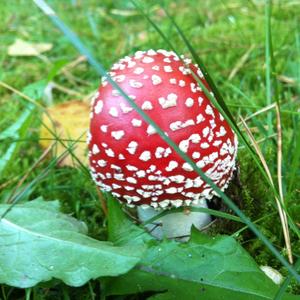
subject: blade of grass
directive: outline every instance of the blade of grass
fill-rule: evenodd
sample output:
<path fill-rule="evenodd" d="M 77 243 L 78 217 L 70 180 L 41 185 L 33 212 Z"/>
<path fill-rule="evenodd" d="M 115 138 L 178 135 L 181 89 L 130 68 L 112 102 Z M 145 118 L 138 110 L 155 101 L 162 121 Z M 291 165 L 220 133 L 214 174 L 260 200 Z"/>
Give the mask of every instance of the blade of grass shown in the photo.
<path fill-rule="evenodd" d="M 62 155 L 58 157 L 58 161 L 64 157 L 68 152 L 73 158 L 85 172 L 86 175 L 89 176 L 89 172 L 86 166 L 84 166 L 81 162 L 74 154 L 72 149 L 78 141 L 79 140 L 80 140 L 82 136 L 79 137 L 78 140 L 74 140 L 69 147 L 59 138 L 55 131 L 52 130 L 48 127 L 42 122 L 42 124 L 50 133 L 54 138 L 54 140 L 62 144 L 62 146 L 66 148 L 66 150 Z M 0 215 L 0 219 L 4 217 L 22 197 L 25 194 L 43 177 L 36 177 L 34 181 L 31 182 L 24 188 L 18 193 L 13 195 L 9 200 L 12 203 L 8 210 L 1 216 Z M 35 99 L 33 99 L 24 93 L 23 93 L 8 85 L 5 84 L 1 86 L 3 86 L 8 89 L 12 91 L 18 95 L 22 98 L 29 102 L 28 105 L 33 108 L 35 108 L 36 107 L 31 104 L 37 104 L 37 107 L 42 109 L 46 114 L 52 123 L 53 123 L 53 121 L 47 111 L 44 107 L 35 102 Z"/>
<path fill-rule="evenodd" d="M 300 120 L 297 115 L 292 119 L 293 125 L 292 123 L 294 129 L 291 141 L 289 147 L 288 152 L 289 156 L 288 161 L 290 161 L 289 170 L 286 176 L 288 179 L 288 189 L 287 196 L 289 200 L 293 192 L 295 182 L 297 178 L 297 173 L 299 169 L 300 161 L 300 134 L 298 129 L 299 127 Z M 298 91 L 300 90 L 300 35 L 297 30 L 295 37 L 296 60 L 296 80 Z M 298 111 L 300 111 L 298 105 Z"/>
<path fill-rule="evenodd" d="M 217 100 L 225 114 L 232 122 L 236 122 L 235 121 L 231 113 L 227 107 L 223 98 L 221 94 L 218 90 L 212 78 L 209 73 L 204 64 L 186 37 L 173 18 L 168 12 L 164 6 L 162 9 L 168 17 L 175 28 L 187 47 L 196 63 L 200 67 L 205 79 L 213 92 L 214 93 Z M 168 40 L 162 33 L 162 37 L 163 37 L 165 41 Z M 146 18 L 151 21 L 151 24 L 153 24 L 152 20 L 148 17 Z M 132 0 L 130 0 L 136 5 L 138 5 Z M 138 6 L 140 10 L 142 9 Z M 174 47 L 171 48 L 174 49 Z"/>
<path fill-rule="evenodd" d="M 297 179 L 297 173 L 299 172 L 300 152 L 300 134 L 299 130 L 296 130 L 297 127 L 295 127 L 294 132 L 295 130 L 294 135 L 295 145 L 293 151 L 294 152 L 290 152 L 292 157 L 288 174 L 289 182 L 288 194 L 291 194 L 293 190 L 295 182 Z"/>
<path fill-rule="evenodd" d="M 56 133 L 54 122 L 51 117 L 46 108 L 35 101 L 35 100 L 24 93 L 5 83 L 1 81 L 0 80 L 0 85 L 13 92 L 19 96 L 23 99 L 29 102 L 29 106 L 30 105 L 34 104 L 37 108 L 39 108 L 44 112 L 51 122 L 53 126 L 54 130 L 53 130 L 47 126 L 47 125 L 42 122 L 41 121 L 42 126 L 44 126 L 54 138 L 57 141 L 64 147 L 68 150 L 68 146 L 64 143 L 64 140 L 59 138 L 59 137 Z M 77 158 L 71 149 L 70 147 L 69 149 L 69 153 L 72 157 L 79 165 L 85 172 L 89 177 L 89 171 L 86 166 L 83 165 L 81 161 Z M 76 140 L 77 143 L 79 141 L 81 137 Z M 0 169 L 1 167 L 1 160 L 0 162 Z M 1 135 L 0 138 L 1 140 Z"/>
<path fill-rule="evenodd" d="M 34 142 L 36 143 L 40 141 L 56 141 L 56 139 L 54 138 L 26 138 L 22 139 L 10 139 L 10 141 L 4 140 L 0 142 L 4 144 L 6 143 L 9 144 L 12 142 Z M 82 139 L 83 140 L 70 139 L 60 138 L 60 141 L 65 142 L 72 142 L 77 141 L 79 143 L 86 143 L 86 140 Z M 1 141 L 1 136 L 0 139 Z"/>
<path fill-rule="evenodd" d="M 1 288 L 3 300 L 7 300 L 7 298 L 5 290 L 4 285 L 1 285 Z"/>
<path fill-rule="evenodd" d="M 219 105 L 222 109 L 224 118 L 225 117 L 227 117 L 227 121 L 231 121 L 232 124 L 238 133 L 239 129 L 235 122 L 235 121 L 222 96 L 215 84 L 207 69 L 202 61 L 192 46 L 187 38 L 182 31 L 173 18 L 163 6 L 163 9 L 166 14 L 182 39 L 190 52 L 193 58 L 200 68 L 209 86 L 213 92 L 214 96 L 216 99 Z M 162 36 L 166 42 L 167 38 L 163 35 Z M 247 143 L 246 139 L 245 138 L 245 143 Z M 134 3 L 134 1 L 132 0 L 131 1 Z M 153 23 L 152 20 L 151 23 Z"/>
<path fill-rule="evenodd" d="M 255 224 L 256 224 L 266 219 L 271 217 L 272 216 L 273 216 L 278 213 L 277 212 L 273 212 L 260 218 L 255 220 L 255 221 L 252 222 Z M 237 237 L 244 231 L 248 229 L 248 226 L 245 226 L 243 227 L 232 234 L 231 235 L 231 236 L 236 237 Z"/>
<path fill-rule="evenodd" d="M 197 82 L 200 87 L 204 92 L 208 99 L 212 102 L 222 115 L 226 117 L 225 113 L 222 108 L 215 99 L 214 94 L 211 94 L 204 84 L 192 70 L 190 70 L 192 75 Z M 258 160 L 257 156 L 254 151 L 254 156 L 253 156 L 257 164 L 257 165 L 265 179 L 272 189 L 274 194 L 276 195 L 278 194 L 274 186 L 269 180 L 269 178 L 262 167 Z M 245 138 L 241 131 L 237 126 L 236 122 L 232 123 L 230 119 L 226 119 L 232 128 L 238 128 L 238 131 L 234 131 L 236 132 L 238 136 L 242 138 L 243 142 Z M 245 142 L 244 144 L 252 153 L 253 149 L 249 144 L 247 140 L 245 145 Z"/>
<path fill-rule="evenodd" d="M 271 31 L 271 0 L 265 0 L 265 51 L 266 71 L 265 69 L 266 83 L 266 96 L 267 106 L 271 105 L 272 103 L 272 76 L 271 72 L 272 72 L 271 66 L 272 62 L 272 56 L 271 58 L 272 52 Z M 272 127 L 273 129 L 272 122 L 272 112 L 268 112 L 267 117 L 268 131 L 268 135 L 272 134 Z"/>
<path fill-rule="evenodd" d="M 214 99 L 201 81 L 196 75 L 192 73 L 199 86 L 204 90 L 206 95 L 215 105 L 223 115 L 226 119 L 226 111 L 223 111 L 224 108 L 223 105 L 226 106 L 222 98 L 214 84 L 206 69 L 204 68 L 205 79 L 214 87 L 212 89 L 215 94 L 220 97 L 216 99 L 218 103 L 215 103 Z M 203 64 L 197 55 L 195 51 L 179 27 L 174 20 L 168 13 L 164 8 L 165 13 L 169 18 L 190 51 L 193 57 L 198 64 L 203 68 Z M 289 235 L 287 222 L 287 218 L 285 212 L 285 208 L 281 206 L 277 208 L 282 210 L 280 213 L 282 221 L 283 229 L 285 235 L 285 239 L 290 261 L 292 262 L 292 258 L 290 249 Z M 267 44 L 269 52 L 268 53 L 268 58 L 270 58 L 269 65 L 269 70 L 271 70 L 271 64 L 275 70 L 273 55 L 271 39 L 270 23 L 268 25 L 268 37 Z M 275 195 L 275 199 L 277 199 L 277 206 L 278 204 L 278 194 L 274 184 L 271 177 L 267 176 L 270 185 Z M 143 11 L 133 0 L 131 0 L 135 5 L 141 11 L 143 15 L 146 15 L 147 20 L 157 28 L 159 28 L 155 24 Z M 229 117 L 227 120 L 231 126 L 235 127 L 236 125 L 234 121 L 231 124 L 231 120 Z M 162 35 L 163 39 L 170 44 L 167 38 L 166 38 L 159 29 L 159 34 Z M 276 99 L 278 99 L 276 83 L 274 85 Z M 271 6 L 269 6 L 268 15 L 270 21 L 270 10 Z M 239 134 L 239 130 L 238 127 L 236 133 Z M 271 128 L 272 129 L 269 124 L 269 132 Z M 271 78 L 271 72 L 270 74 L 270 80 Z M 273 134 L 268 136 L 274 136 Z M 208 78 L 205 77 L 208 75 Z M 270 131 L 273 132 L 273 130 Z M 296 228 L 296 226 L 293 227 Z"/>
<path fill-rule="evenodd" d="M 14 133 L 20 138 L 24 137 L 33 119 L 34 113 L 34 108 L 31 104 L 31 107 L 27 107 L 20 117 L 17 120 L 14 125 L 16 125 L 14 129 L 16 129 Z M 10 144 L 9 146 L 2 157 L 0 157 L 0 173 L 1 177 L 5 174 L 9 173 L 8 171 L 17 154 L 19 148 L 19 144 L 10 140 Z M 11 126 L 8 130 L 8 132 L 11 128 Z M 4 137 L 5 135 L 5 131 L 3 135 Z"/>
<path fill-rule="evenodd" d="M 202 170 L 198 168 L 191 158 L 188 157 L 185 153 L 181 151 L 177 144 L 173 142 L 147 114 L 133 101 L 107 73 L 102 65 L 93 57 L 91 53 L 83 44 L 77 35 L 68 28 L 65 24 L 46 3 L 44 0 L 34 0 L 35 3 L 51 20 L 63 33 L 81 54 L 85 55 L 90 63 L 95 69 L 99 75 L 106 76 L 108 81 L 120 94 L 148 124 L 152 125 L 156 131 L 167 144 L 175 150 L 178 155 L 192 166 L 195 171 L 203 178 L 206 183 L 210 185 L 219 196 L 224 200 L 225 204 L 235 212 L 249 227 L 274 255 L 287 269 L 296 279 L 296 280 L 300 282 L 300 275 L 295 270 L 277 250 L 273 245 L 257 228 L 251 221 L 233 202 L 230 198 L 215 185 L 213 181 L 202 172 Z"/>
<path fill-rule="evenodd" d="M 0 86 L 1 86 L 19 95 L 27 100 L 26 105 L 22 114 L 18 118 L 15 123 L 10 126 L 0 134 L 0 140 L 2 140 L 13 137 L 16 138 L 24 138 L 30 125 L 33 120 L 34 115 L 36 108 L 39 104 L 35 100 L 37 99 L 32 99 L 25 94 L 18 91 L 0 80 Z M 19 148 L 19 144 L 12 141 L 4 154 L 0 159 L 0 175 L 7 174 L 10 167 L 18 152 Z"/>
<path fill-rule="evenodd" d="M 300 89 L 300 61 L 299 63 L 300 57 L 300 34 L 298 30 L 297 31 L 295 35 L 295 43 L 297 51 L 296 61 L 298 61 L 297 66 L 296 85 L 297 83 L 298 92 Z M 297 27 L 299 28 L 298 25 Z"/>
<path fill-rule="evenodd" d="M 63 157 L 69 153 L 70 149 L 68 147 L 61 155 L 52 159 L 46 168 L 43 170 L 30 182 L 18 193 L 13 196 L 10 200 L 11 204 L 6 211 L 5 210 L 1 216 L 0 215 L 0 220 L 5 217 L 22 198 L 24 194 L 26 194 L 28 190 L 35 186 L 36 184 L 48 175 L 50 171 L 54 168 Z M 76 142 L 72 144 L 73 148 L 76 143 Z"/>
<path fill-rule="evenodd" d="M 267 105 L 269 106 L 264 107 L 252 114 L 242 119 L 245 121 L 245 122 L 260 114 L 270 110 L 274 108 L 277 105 L 273 103 L 274 104 Z M 238 125 L 240 125 L 243 123 L 239 122 Z"/>
<path fill-rule="evenodd" d="M 247 61 L 251 53 L 255 48 L 255 45 L 252 44 L 250 47 L 244 54 L 241 58 L 236 64 L 235 66 L 230 73 L 228 77 L 228 79 L 230 82 L 244 65 Z"/>
<path fill-rule="evenodd" d="M 273 138 L 277 136 L 277 133 L 275 133 L 270 136 L 265 137 L 260 139 L 256 141 L 257 144 L 261 144 L 262 143 L 269 139 Z"/>
<path fill-rule="evenodd" d="M 282 133 L 281 124 L 280 109 L 278 104 L 276 102 L 276 107 L 277 129 L 277 173 L 278 183 L 279 197 L 279 201 L 283 204 L 284 204 L 284 200 L 282 184 Z M 285 230 L 285 240 L 289 261 L 292 265 L 293 261 L 293 257 L 292 253 L 290 237 L 288 223 L 287 217 L 285 211 L 285 207 L 281 206 L 284 212 L 283 215 L 284 219 L 283 230 Z"/>
<path fill-rule="evenodd" d="M 242 96 L 242 98 L 240 97 L 238 97 L 240 104 L 239 104 L 235 107 L 246 108 L 250 108 L 257 109 L 261 108 L 261 106 L 253 105 L 253 100 L 251 99 L 242 91 L 240 89 L 229 82 L 225 82 L 225 86 L 230 88 L 236 93 L 240 96 Z M 264 124 L 256 119 L 257 118 L 253 118 L 253 121 L 256 126 L 260 129 L 260 133 L 264 135 L 265 135 L 266 138 L 272 137 L 274 135 L 268 135 L 268 133 L 266 129 L 264 128 Z M 242 100 L 246 100 L 248 104 L 248 107 L 244 105 L 244 101 Z M 252 113 L 247 109 L 245 110 L 250 113 Z M 238 125 L 239 126 L 240 126 L 239 122 Z M 226 105 L 230 106 L 229 104 Z M 273 138 L 272 141 L 274 140 Z"/>
<path fill-rule="evenodd" d="M 175 21 L 166 10 L 167 9 L 163 8 L 164 11 L 169 18 L 184 42 L 188 48 L 197 64 L 203 69 L 203 74 L 205 78 L 213 92 L 213 96 L 210 92 L 194 72 L 190 70 L 194 78 L 205 94 L 216 107 L 223 116 L 234 130 L 239 137 L 246 146 L 250 152 L 259 169 L 266 181 L 273 190 L 274 194 L 278 194 L 274 187 L 269 181 L 268 177 L 265 173 L 261 165 L 255 152 L 252 148 L 243 134 L 240 130 L 233 118 L 222 97 L 209 74 L 204 65 L 184 34 Z M 175 49 L 172 45 L 167 38 L 153 21 L 149 17 L 143 10 L 140 6 L 139 6 L 132 0 L 130 1 L 140 10 L 142 14 L 150 23 L 157 31 L 174 52 L 177 53 Z"/>
<path fill-rule="evenodd" d="M 292 276 L 290 275 L 288 275 L 282 284 L 280 288 L 275 296 L 274 300 L 278 300 L 282 299 L 282 298 L 292 279 Z M 294 267 L 296 270 L 300 270 L 300 259 L 298 259 L 294 266 Z"/>
<path fill-rule="evenodd" d="M 55 139 L 58 142 L 65 148 L 66 148 L 69 153 L 72 157 L 83 171 L 84 171 L 85 175 L 90 176 L 89 170 L 88 169 L 79 159 L 74 153 L 73 149 L 75 144 L 79 141 L 80 141 L 83 135 L 85 135 L 85 133 L 84 133 L 75 140 L 72 140 L 75 142 L 71 142 L 70 145 L 71 145 L 70 147 L 57 135 L 55 130 L 53 130 L 44 123 L 42 121 L 42 126 L 44 126 Z M 48 113 L 47 115 L 50 119 L 51 121 L 51 117 Z"/>
<path fill-rule="evenodd" d="M 24 99 L 29 102 L 35 106 L 36 106 L 42 109 L 45 109 L 40 103 L 36 102 L 36 101 L 25 94 L 9 85 L 2 81 L 0 81 L 0 86 L 1 86 L 13 92 L 18 95 L 23 99 Z"/>
<path fill-rule="evenodd" d="M 38 160 L 34 162 L 34 164 L 30 167 L 19 181 L 15 187 L 12 191 L 10 195 L 6 201 L 6 203 L 10 203 L 13 197 L 15 197 L 16 192 L 25 181 L 34 169 L 45 159 L 50 152 L 53 146 L 53 144 L 51 144 L 42 154 L 38 159 Z"/>
<path fill-rule="evenodd" d="M 31 296 L 32 288 L 26 288 L 25 291 L 25 300 L 30 300 Z"/>
<path fill-rule="evenodd" d="M 282 134 L 280 120 L 280 107 L 276 82 L 274 74 L 275 74 L 275 62 L 273 53 L 272 40 L 271 24 L 271 20 L 272 0 L 265 0 L 265 39 L 266 37 L 265 46 L 266 74 L 266 97 L 268 106 L 272 105 L 272 98 L 274 97 L 277 104 L 276 106 L 277 128 L 277 172 L 278 182 L 279 198 L 275 197 L 282 225 L 288 256 L 290 263 L 294 262 L 293 261 L 291 246 L 286 209 L 283 202 L 282 175 Z M 273 115 L 271 110 L 267 115 L 268 131 L 268 135 L 272 134 L 273 130 L 272 123 Z M 293 225 L 293 221 L 290 218 L 290 220 Z"/>

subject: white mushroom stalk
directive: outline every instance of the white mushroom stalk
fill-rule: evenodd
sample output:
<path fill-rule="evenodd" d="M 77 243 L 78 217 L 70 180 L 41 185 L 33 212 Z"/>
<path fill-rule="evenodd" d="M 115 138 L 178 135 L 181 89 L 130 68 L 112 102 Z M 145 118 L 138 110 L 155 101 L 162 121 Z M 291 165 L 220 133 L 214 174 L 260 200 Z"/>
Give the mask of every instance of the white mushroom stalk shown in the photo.
<path fill-rule="evenodd" d="M 168 238 L 175 239 L 182 241 L 187 241 L 191 233 L 191 228 L 193 226 L 200 230 L 206 227 L 211 221 L 211 216 L 207 213 L 192 211 L 191 212 L 192 208 L 207 208 L 207 203 L 205 199 L 204 199 L 197 204 L 190 207 L 191 209 L 187 209 L 182 212 L 172 212 L 157 219 L 149 224 L 145 225 L 145 226 L 152 236 L 156 237 L 158 239 Z M 162 210 L 155 209 L 149 206 L 148 207 L 138 206 L 137 209 L 138 217 L 141 222 L 146 222 L 158 215 L 161 214 Z"/>
<path fill-rule="evenodd" d="M 160 210 L 184 206 L 207 206 L 205 201 L 214 197 L 214 191 L 193 169 L 191 165 L 183 160 L 156 132 L 152 126 L 146 123 L 118 92 L 104 79 L 92 103 L 90 131 L 88 138 L 91 175 L 95 182 L 102 190 L 110 192 L 117 198 L 131 207 L 139 206 L 138 213 L 143 222 L 152 209 L 151 216 Z M 191 60 L 183 57 L 179 58 L 175 53 L 164 50 L 137 51 L 134 56 L 124 58 L 114 65 L 109 73 L 112 78 L 135 102 L 170 137 L 222 191 L 226 188 L 235 168 L 235 158 L 237 150 L 237 139 L 229 125 L 198 85 L 191 72 L 195 73 L 207 88 L 209 88 L 198 66 L 191 64 Z M 162 231 L 156 237 L 170 237 L 190 235 L 187 230 L 193 224 L 199 229 L 210 221 L 210 216 L 203 216 L 203 213 L 191 212 L 190 214 L 174 215 L 176 234 L 167 228 L 172 218 L 168 216 L 162 218 Z M 177 227 L 182 227 L 183 231 L 179 232 Z M 203 222 L 196 216 L 204 217 Z"/>

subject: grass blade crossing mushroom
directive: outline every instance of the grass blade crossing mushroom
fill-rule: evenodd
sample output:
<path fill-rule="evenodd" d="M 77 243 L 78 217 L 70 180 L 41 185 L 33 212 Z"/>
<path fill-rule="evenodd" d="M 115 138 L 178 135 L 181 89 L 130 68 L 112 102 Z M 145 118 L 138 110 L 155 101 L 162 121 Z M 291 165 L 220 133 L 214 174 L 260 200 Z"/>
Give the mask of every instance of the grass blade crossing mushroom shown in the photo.
<path fill-rule="evenodd" d="M 149 207 L 157 210 L 192 205 L 206 207 L 206 200 L 211 198 L 215 195 L 213 189 L 203 181 L 190 165 L 186 162 L 163 141 L 152 126 L 145 123 L 116 90 L 104 78 L 100 87 L 94 98 L 92 105 L 90 132 L 88 140 L 90 161 L 92 177 L 100 188 L 110 192 L 120 200 L 132 207 L 139 206 L 139 217 L 145 221 L 144 209 L 147 209 L 146 215 L 154 216 Z M 223 191 L 227 186 L 235 167 L 235 158 L 237 150 L 237 138 L 226 121 L 211 103 L 192 76 L 190 69 L 199 76 L 203 83 L 207 86 L 199 66 L 191 64 L 191 60 L 183 57 L 179 58 L 174 52 L 163 50 L 137 51 L 133 57 L 128 56 L 113 65 L 109 74 L 131 98 L 140 107 L 155 121 L 170 138 L 178 144 L 180 149 L 195 160 L 195 162 Z M 193 213 L 188 216 L 193 220 L 188 228 L 194 223 L 199 228 L 211 220 L 208 216 L 204 216 L 204 222 L 194 221 L 192 217 L 196 214 L 203 217 L 204 213 Z M 168 237 L 173 237 L 172 232 L 165 228 Z M 185 229 L 182 235 L 187 234 Z"/>

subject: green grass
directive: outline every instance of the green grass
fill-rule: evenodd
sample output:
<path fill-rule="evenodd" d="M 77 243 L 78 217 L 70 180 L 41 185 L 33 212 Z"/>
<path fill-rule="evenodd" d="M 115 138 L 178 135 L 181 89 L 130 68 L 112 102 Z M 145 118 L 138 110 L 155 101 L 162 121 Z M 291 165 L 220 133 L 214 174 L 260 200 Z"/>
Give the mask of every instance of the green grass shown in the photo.
<path fill-rule="evenodd" d="M 298 131 L 300 114 L 299 96 L 300 76 L 300 34 L 297 28 L 299 23 L 300 5 L 297 1 L 274 1 L 272 8 L 271 26 L 274 56 L 273 61 L 276 65 L 275 73 L 271 72 L 270 66 L 265 60 L 271 57 L 270 48 L 266 48 L 266 32 L 269 28 L 265 16 L 265 7 L 262 1 L 197 1 L 188 0 L 174 2 L 168 1 L 167 7 L 208 69 L 236 121 L 240 116 L 244 118 L 275 101 L 271 84 L 276 82 L 278 99 L 280 103 L 283 134 L 283 187 L 287 210 L 293 222 L 299 224 L 300 162 L 300 135 Z M 76 59 L 79 54 L 34 4 L 27 1 L 1 1 L 0 33 L 0 79 L 19 90 L 36 81 L 52 77 L 55 82 L 84 95 L 91 93 L 99 85 L 99 78 L 96 72 L 85 62 L 72 70 L 73 75 L 86 82 L 75 84 L 59 72 L 62 66 Z M 127 1 L 77 1 L 49 1 L 64 22 L 74 30 L 93 54 L 107 68 L 119 58 L 140 49 L 157 48 L 167 48 L 166 43 L 140 13 L 135 10 L 130 17 L 121 14 L 135 8 Z M 31 188 L 27 188 L 20 201 L 26 201 L 41 195 L 46 199 L 59 199 L 63 204 L 64 211 L 87 223 L 91 236 L 104 240 L 106 236 L 106 220 L 101 210 L 94 185 L 89 177 L 79 169 L 53 167 L 48 158 L 32 172 L 23 185 L 34 183 Z M 241 147 L 239 154 L 241 188 L 233 184 L 227 193 L 252 220 L 263 219 L 257 223 L 259 228 L 273 243 L 282 254 L 286 255 L 280 222 L 275 204 L 273 191 L 262 179 L 258 169 L 246 148 Z M 9 182 L 0 192 L 0 201 L 5 202 L 19 180 L 39 157 L 42 153 L 37 141 L 41 114 L 37 114 L 20 146 L 16 159 L 9 166 L 9 170 L 0 180 L 0 185 Z M 249 127 L 257 127 L 256 140 L 265 139 L 260 145 L 274 180 L 277 184 L 277 138 L 269 136 L 276 131 L 275 109 L 270 113 L 264 113 L 248 121 Z M 79 289 L 67 287 L 59 282 L 48 283 L 27 291 L 26 296 L 35 299 L 93 299 L 93 292 L 99 294 L 100 284 L 97 280 Z M 17 120 L 26 105 L 25 101 L 1 86 L 0 91 L 0 130 L 2 131 Z M 286 271 L 260 241 L 247 229 L 239 234 L 238 239 L 259 264 L 273 266 L 287 276 Z M 8 57 L 6 48 L 18 38 L 33 42 L 53 43 L 53 49 L 45 54 L 47 61 L 36 57 Z M 175 28 L 155 1 L 147 1 L 148 13 L 180 53 L 189 54 L 187 48 L 178 35 Z M 7 299 L 25 298 L 25 291 L 3 286 L 0 298 Z M 233 234 L 242 227 L 239 223 L 227 222 L 221 230 L 219 225 L 213 230 L 224 233 Z M 300 244 L 297 232 L 290 229 L 293 253 L 297 259 L 300 255 Z M 55 92 L 54 102 L 58 103 L 81 98 Z M 245 63 L 236 69 L 236 75 L 229 81 L 232 70 L 238 66 L 241 58 L 251 48 Z M 292 278 L 288 291 L 300 292 L 300 286 Z M 3 140 L 0 149 L 0 158 L 12 140 Z M 282 75 L 290 78 L 292 83 L 282 82 Z M 50 169 L 45 177 L 38 178 L 46 169 Z M 264 125 L 270 125 L 266 131 Z"/>

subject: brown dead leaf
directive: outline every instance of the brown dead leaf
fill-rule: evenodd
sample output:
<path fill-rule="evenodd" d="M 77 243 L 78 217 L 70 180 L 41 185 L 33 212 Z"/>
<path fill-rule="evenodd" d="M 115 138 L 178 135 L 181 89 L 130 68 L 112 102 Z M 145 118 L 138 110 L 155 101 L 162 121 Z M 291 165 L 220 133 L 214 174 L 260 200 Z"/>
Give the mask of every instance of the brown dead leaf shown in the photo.
<path fill-rule="evenodd" d="M 56 133 L 56 134 L 66 146 L 71 147 L 73 154 L 78 158 L 80 162 L 86 165 L 88 164 L 87 153 L 86 136 L 89 125 L 89 105 L 86 103 L 78 101 L 71 101 L 65 103 L 52 106 L 47 109 L 47 111 L 51 119 L 51 121 L 45 112 L 41 120 L 46 126 Z M 46 127 L 42 125 L 40 132 L 40 145 L 44 148 L 46 148 L 55 141 L 55 137 L 48 131 Z M 59 166 L 78 166 L 78 164 L 71 154 L 68 154 L 59 161 Z M 58 141 L 55 150 L 55 156 L 57 157 L 63 154 L 67 149 Z M 73 145 L 76 140 L 77 142 Z"/>
<path fill-rule="evenodd" d="M 43 53 L 52 49 L 53 45 L 49 43 L 33 43 L 25 41 L 21 39 L 16 39 L 14 43 L 8 47 L 8 55 L 13 56 L 38 56 L 42 53 Z"/>

